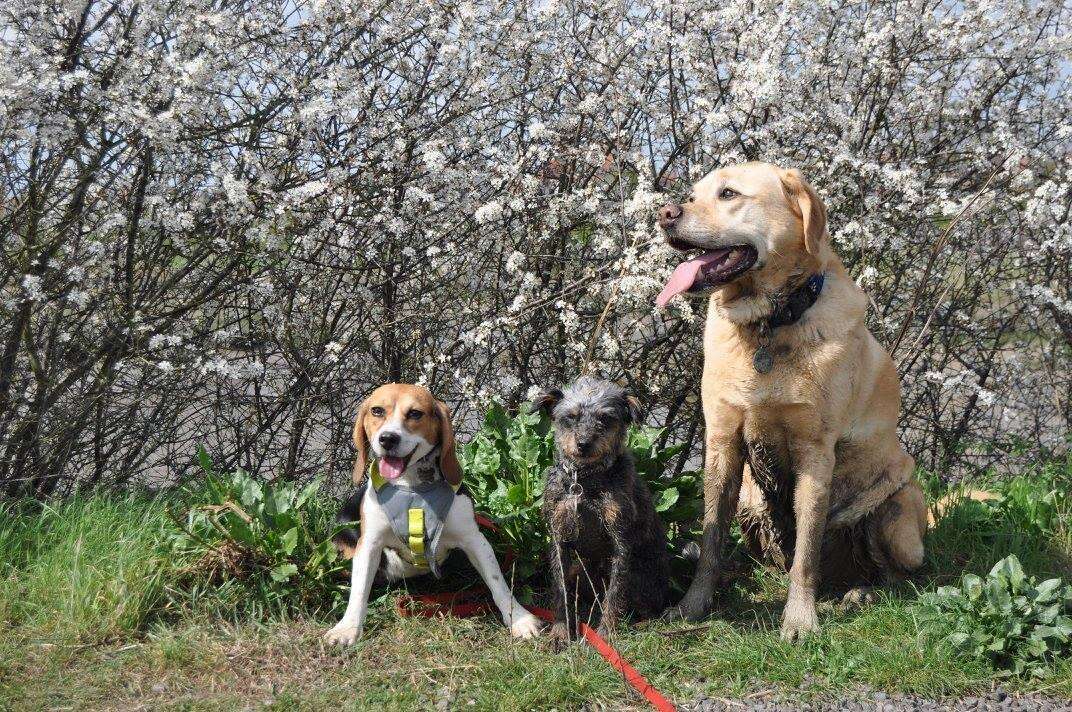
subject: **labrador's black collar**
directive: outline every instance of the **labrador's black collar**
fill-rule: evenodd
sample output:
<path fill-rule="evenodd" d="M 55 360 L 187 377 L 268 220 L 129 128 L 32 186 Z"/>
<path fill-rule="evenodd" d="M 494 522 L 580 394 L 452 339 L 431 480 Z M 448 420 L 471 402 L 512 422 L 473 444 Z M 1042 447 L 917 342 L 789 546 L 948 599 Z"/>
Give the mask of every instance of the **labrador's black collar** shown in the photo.
<path fill-rule="evenodd" d="M 817 300 L 823 288 L 825 280 L 825 273 L 819 273 L 811 276 L 805 283 L 789 294 L 766 320 L 766 324 L 770 330 L 796 323 L 803 315 Z"/>
<path fill-rule="evenodd" d="M 804 284 L 788 294 L 784 299 L 780 300 L 772 314 L 756 323 L 757 327 L 759 345 L 753 356 L 753 366 L 758 373 L 767 374 L 773 369 L 774 358 L 770 348 L 772 330 L 776 328 L 796 323 L 817 300 L 822 290 L 825 280 L 825 272 L 810 276 Z"/>

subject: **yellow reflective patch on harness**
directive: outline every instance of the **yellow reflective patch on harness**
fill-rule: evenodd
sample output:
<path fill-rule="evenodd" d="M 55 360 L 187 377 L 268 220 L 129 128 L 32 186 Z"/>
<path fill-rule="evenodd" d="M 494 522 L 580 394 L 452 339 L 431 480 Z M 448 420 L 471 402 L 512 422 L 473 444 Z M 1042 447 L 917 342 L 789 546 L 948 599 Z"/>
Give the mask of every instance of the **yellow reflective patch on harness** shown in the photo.
<path fill-rule="evenodd" d="M 414 563 L 419 566 L 425 565 L 424 550 L 424 512 L 422 508 L 410 508 L 408 511 L 408 520 L 409 526 L 408 531 L 409 537 L 408 544 L 410 549 L 414 556 Z"/>

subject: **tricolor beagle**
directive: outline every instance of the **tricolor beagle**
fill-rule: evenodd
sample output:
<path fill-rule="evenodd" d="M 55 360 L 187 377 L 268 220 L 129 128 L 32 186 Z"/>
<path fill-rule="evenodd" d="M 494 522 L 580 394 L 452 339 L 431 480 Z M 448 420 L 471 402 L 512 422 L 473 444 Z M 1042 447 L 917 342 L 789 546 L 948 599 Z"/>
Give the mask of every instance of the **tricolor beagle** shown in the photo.
<path fill-rule="evenodd" d="M 351 591 L 346 611 L 340 622 L 323 636 L 330 643 L 350 645 L 362 634 L 369 594 L 378 567 L 388 581 L 431 572 L 438 574 L 438 568 L 451 549 L 462 548 L 483 579 L 513 636 L 527 639 L 538 634 L 542 624 L 518 602 L 509 589 L 488 541 L 478 529 L 472 500 L 461 487 L 462 474 L 455 452 L 455 439 L 448 409 L 423 387 L 405 384 L 387 384 L 378 388 L 361 404 L 352 435 L 357 454 L 354 470 L 354 483 L 363 484 L 371 450 L 373 458 L 369 481 L 342 509 L 340 519 L 360 519 L 360 538 L 351 530 L 340 533 L 335 542 L 353 561 Z"/>

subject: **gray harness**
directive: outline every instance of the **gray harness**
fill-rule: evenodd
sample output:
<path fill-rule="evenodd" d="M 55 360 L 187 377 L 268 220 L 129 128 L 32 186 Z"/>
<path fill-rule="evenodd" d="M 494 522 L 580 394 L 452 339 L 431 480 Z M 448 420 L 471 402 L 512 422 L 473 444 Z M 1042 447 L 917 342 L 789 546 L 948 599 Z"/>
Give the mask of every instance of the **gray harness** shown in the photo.
<path fill-rule="evenodd" d="M 394 532 L 410 550 L 415 565 L 429 569 L 437 578 L 441 576 L 438 563 L 438 547 L 446 520 L 456 495 L 455 490 L 442 478 L 429 482 L 423 482 L 412 487 L 399 487 L 379 476 L 377 464 L 374 462 L 370 478 L 378 500 L 386 514 Z"/>

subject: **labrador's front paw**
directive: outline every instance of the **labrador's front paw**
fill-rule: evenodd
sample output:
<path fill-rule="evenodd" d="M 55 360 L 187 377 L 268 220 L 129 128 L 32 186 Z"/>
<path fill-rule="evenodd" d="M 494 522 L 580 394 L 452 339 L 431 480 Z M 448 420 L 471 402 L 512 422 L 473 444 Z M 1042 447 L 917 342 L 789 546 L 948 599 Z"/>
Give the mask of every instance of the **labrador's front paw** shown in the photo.
<path fill-rule="evenodd" d="M 819 632 L 818 618 L 815 607 L 814 602 L 789 601 L 784 610 L 781 631 L 781 638 L 789 642 L 800 642 L 807 636 Z"/>
<path fill-rule="evenodd" d="M 516 618 L 510 626 L 511 635 L 516 638 L 523 639 L 527 639 L 532 638 L 540 634 L 542 627 L 542 623 L 535 615 L 528 613 L 526 615 Z"/>
<path fill-rule="evenodd" d="M 342 646 L 351 646 L 361 635 L 361 630 L 356 626 L 340 623 L 325 633 L 323 639 L 327 644 Z"/>

